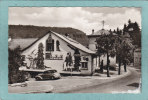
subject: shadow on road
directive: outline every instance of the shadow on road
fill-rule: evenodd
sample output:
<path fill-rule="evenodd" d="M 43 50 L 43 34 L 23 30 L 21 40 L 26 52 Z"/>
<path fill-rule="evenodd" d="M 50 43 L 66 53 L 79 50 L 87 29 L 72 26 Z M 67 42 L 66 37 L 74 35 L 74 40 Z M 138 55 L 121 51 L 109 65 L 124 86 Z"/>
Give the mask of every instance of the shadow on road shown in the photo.
<path fill-rule="evenodd" d="M 137 87 L 138 88 L 139 87 L 139 83 L 133 83 L 131 84 L 126 85 L 128 86 Z"/>

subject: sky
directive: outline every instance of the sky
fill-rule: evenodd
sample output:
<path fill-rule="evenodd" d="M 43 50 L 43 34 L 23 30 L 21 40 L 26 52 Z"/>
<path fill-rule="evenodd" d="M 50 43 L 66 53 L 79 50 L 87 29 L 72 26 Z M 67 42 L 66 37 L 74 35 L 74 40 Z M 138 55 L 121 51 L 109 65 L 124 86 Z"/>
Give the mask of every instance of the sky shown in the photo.
<path fill-rule="evenodd" d="M 111 29 L 113 30 L 118 28 L 116 27 L 119 27 L 119 29 L 122 29 L 124 24 L 127 24 L 129 19 L 131 19 L 132 23 L 136 21 L 139 25 L 141 28 L 141 8 L 129 7 L 9 7 L 9 11 L 8 22 L 9 25 L 27 25 L 44 26 L 49 27 L 47 26 L 54 27 L 70 27 L 78 29 L 86 33 L 87 35 L 92 33 L 92 29 L 94 29 L 94 31 L 97 31 L 103 28 L 102 21 L 105 20 L 104 29 L 108 30 Z"/>

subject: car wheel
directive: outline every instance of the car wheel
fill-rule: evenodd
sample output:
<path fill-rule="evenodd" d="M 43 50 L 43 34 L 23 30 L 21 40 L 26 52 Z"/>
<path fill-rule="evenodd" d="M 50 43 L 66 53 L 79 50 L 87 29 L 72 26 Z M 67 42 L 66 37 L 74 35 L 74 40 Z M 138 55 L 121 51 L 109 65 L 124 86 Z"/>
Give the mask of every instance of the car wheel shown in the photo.
<path fill-rule="evenodd" d="M 51 78 L 53 81 L 55 79 L 53 75 Z"/>
<path fill-rule="evenodd" d="M 41 80 L 41 78 L 37 77 L 36 78 L 37 81 Z"/>
<path fill-rule="evenodd" d="M 24 76 L 25 76 L 25 80 L 28 81 L 31 77 L 30 73 L 26 72 Z"/>

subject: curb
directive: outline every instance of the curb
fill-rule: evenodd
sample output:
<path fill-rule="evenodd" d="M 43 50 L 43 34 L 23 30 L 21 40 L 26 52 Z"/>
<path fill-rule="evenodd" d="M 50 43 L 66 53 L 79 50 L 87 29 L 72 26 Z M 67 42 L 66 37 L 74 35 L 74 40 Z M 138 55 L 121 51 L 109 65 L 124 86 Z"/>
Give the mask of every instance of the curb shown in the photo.
<path fill-rule="evenodd" d="M 131 72 L 128 68 L 127 71 L 127 72 L 123 74 L 114 76 L 112 77 L 113 76 L 109 77 L 93 76 L 89 76 L 79 77 L 72 76 L 79 79 L 102 79 L 100 80 L 104 79 L 102 80 L 106 79 L 104 80 L 116 79 L 125 77 L 131 74 Z"/>

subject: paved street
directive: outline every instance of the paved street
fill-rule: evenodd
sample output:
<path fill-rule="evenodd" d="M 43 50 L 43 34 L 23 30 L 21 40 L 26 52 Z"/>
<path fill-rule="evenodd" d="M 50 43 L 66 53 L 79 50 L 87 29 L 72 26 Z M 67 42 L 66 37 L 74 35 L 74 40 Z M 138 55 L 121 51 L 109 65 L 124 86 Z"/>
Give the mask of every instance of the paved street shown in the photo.
<path fill-rule="evenodd" d="M 54 90 L 51 92 L 56 93 L 116 93 L 117 91 L 121 93 L 122 91 L 127 92 L 129 90 L 133 90 L 139 88 L 136 86 L 138 82 L 139 84 L 140 77 L 140 73 L 133 68 L 128 68 L 128 72 L 124 73 L 122 69 L 122 75 L 117 75 L 117 71 L 116 70 L 116 75 L 112 75 L 110 78 L 106 77 L 106 75 L 99 77 L 101 76 L 84 76 L 86 77 L 80 76 L 76 76 L 62 77 L 62 79 L 56 80 L 38 81 L 34 81 L 36 80 L 32 79 L 29 81 L 27 81 L 27 87 L 23 87 L 22 89 L 29 87 L 27 88 L 30 88 L 31 86 L 32 89 L 36 87 L 33 86 L 40 86 L 40 88 L 44 87 L 44 90 L 46 87 L 46 89 L 50 87 L 51 86 L 53 86 Z M 13 87 L 13 90 L 9 85 L 9 92 L 11 93 L 15 93 L 19 92 L 21 88 Z M 132 86 L 127 86 L 127 85 L 131 85 Z"/>
<path fill-rule="evenodd" d="M 115 80 L 108 82 L 102 83 L 104 84 L 93 85 L 89 87 L 86 87 L 82 89 L 83 88 L 79 89 L 79 88 L 69 91 L 65 91 L 65 92 L 72 93 L 120 93 L 131 92 L 128 90 L 133 90 L 137 89 L 137 88 L 136 84 L 139 83 L 140 77 L 141 76 L 139 72 L 138 72 L 133 69 L 128 69 L 130 70 L 132 74 L 126 77 L 120 78 L 122 79 Z M 95 80 L 98 81 L 100 80 Z"/>

